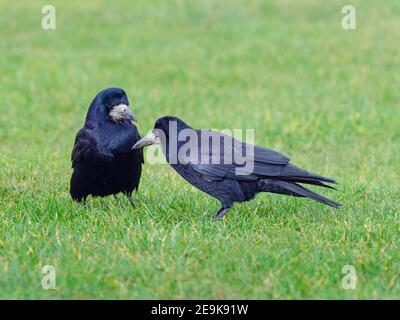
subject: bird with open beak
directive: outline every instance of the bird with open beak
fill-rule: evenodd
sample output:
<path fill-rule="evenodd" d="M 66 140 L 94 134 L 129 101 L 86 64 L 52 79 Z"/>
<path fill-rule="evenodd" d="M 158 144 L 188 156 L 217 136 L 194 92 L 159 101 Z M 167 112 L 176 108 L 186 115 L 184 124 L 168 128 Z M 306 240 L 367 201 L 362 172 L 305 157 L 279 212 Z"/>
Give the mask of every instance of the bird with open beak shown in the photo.
<path fill-rule="evenodd" d="M 220 210 L 214 215 L 214 219 L 221 219 L 233 205 L 234 202 L 243 202 L 253 199 L 260 192 L 268 192 L 299 197 L 305 197 L 333 207 L 338 207 L 340 204 L 307 189 L 300 184 L 306 184 L 335 189 L 324 183 L 336 183 L 334 180 L 299 168 L 289 163 L 289 158 L 275 151 L 265 148 L 244 143 L 218 132 L 210 130 L 197 130 L 192 128 L 180 119 L 175 117 L 163 117 L 157 120 L 151 134 L 141 139 L 134 145 L 133 149 L 139 149 L 152 144 L 160 144 L 168 162 L 184 179 L 197 188 L 219 200 L 221 204 Z M 238 156 L 244 150 L 252 150 L 251 155 L 248 159 L 251 164 L 251 170 L 244 170 L 247 164 L 237 162 Z M 217 148 L 210 147 L 209 141 L 218 141 Z M 176 139 L 184 130 L 187 139 Z M 233 161 L 223 162 L 226 158 Z M 235 157 L 225 157 L 231 154 Z M 189 154 L 194 150 L 193 155 Z M 226 140 L 231 142 L 226 144 Z M 220 160 L 215 162 L 214 159 Z"/>
<path fill-rule="evenodd" d="M 99 196 L 115 195 L 121 192 L 127 196 L 133 206 L 132 192 L 138 189 L 142 170 L 143 154 L 141 150 L 132 150 L 132 146 L 141 138 L 137 127 L 132 123 L 138 120 L 129 107 L 129 102 L 125 91 L 119 88 L 109 88 L 98 93 L 90 105 L 83 128 L 77 134 L 71 158 L 73 170 L 70 186 L 70 192 L 73 200 L 80 202 L 85 201 L 88 195 Z"/>

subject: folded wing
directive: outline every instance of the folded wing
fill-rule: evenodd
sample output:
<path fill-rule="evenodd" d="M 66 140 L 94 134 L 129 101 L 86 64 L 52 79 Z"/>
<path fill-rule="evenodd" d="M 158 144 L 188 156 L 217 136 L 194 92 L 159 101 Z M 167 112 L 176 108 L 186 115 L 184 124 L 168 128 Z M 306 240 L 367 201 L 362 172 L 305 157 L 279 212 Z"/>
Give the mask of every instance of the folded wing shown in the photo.
<path fill-rule="evenodd" d="M 190 157 L 190 164 L 195 171 L 212 180 L 221 180 L 227 178 L 237 180 L 254 180 L 272 178 L 270 179 L 293 181 L 325 186 L 322 182 L 336 183 L 334 180 L 318 175 L 297 167 L 289 163 L 289 158 L 275 151 L 265 148 L 244 143 L 224 134 L 213 131 L 209 131 L 210 138 L 205 139 L 204 131 L 198 131 L 198 143 L 199 155 Z"/>

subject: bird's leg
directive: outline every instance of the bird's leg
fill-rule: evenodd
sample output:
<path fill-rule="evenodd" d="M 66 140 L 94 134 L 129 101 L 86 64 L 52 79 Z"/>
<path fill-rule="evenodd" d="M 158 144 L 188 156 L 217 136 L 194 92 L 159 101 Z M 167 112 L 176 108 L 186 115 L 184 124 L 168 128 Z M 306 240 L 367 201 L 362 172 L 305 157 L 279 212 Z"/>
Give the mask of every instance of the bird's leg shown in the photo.
<path fill-rule="evenodd" d="M 215 220 L 222 219 L 226 213 L 230 210 L 231 206 L 222 206 L 220 210 L 215 214 L 214 213 L 213 219 Z"/>
<path fill-rule="evenodd" d="M 130 203 L 132 207 L 133 208 L 137 207 L 136 206 L 134 201 L 131 195 L 130 197 L 128 197 Z"/>
<path fill-rule="evenodd" d="M 82 197 L 77 201 L 80 203 L 85 207 L 87 206 L 87 198 L 86 197 Z"/>
<path fill-rule="evenodd" d="M 118 205 L 120 204 L 120 200 L 117 195 L 118 194 L 113 194 L 114 199 Z"/>
<path fill-rule="evenodd" d="M 135 208 L 136 207 L 131 193 L 129 194 L 127 193 L 126 195 L 132 207 L 133 208 Z"/>

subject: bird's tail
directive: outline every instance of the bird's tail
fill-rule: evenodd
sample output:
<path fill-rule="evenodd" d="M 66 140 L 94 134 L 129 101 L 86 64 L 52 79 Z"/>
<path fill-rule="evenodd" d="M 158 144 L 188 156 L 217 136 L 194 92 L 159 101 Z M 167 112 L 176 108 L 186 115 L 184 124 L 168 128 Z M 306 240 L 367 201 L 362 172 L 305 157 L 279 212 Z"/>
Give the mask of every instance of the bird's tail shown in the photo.
<path fill-rule="evenodd" d="M 264 184 L 262 191 L 272 192 L 277 193 L 295 196 L 302 197 L 306 197 L 327 205 L 334 207 L 339 207 L 341 204 L 333 201 L 316 193 L 309 190 L 294 182 L 288 181 L 276 180 L 272 180 L 274 181 Z M 322 185 L 325 186 L 327 185 Z"/>
<path fill-rule="evenodd" d="M 309 184 L 321 186 L 333 189 L 336 189 L 334 188 L 325 184 L 325 183 L 329 183 L 336 184 L 336 181 L 330 178 L 325 177 L 315 173 L 313 173 L 290 164 L 288 164 L 283 168 L 279 177 L 279 180 L 289 181 L 293 182 Z"/>

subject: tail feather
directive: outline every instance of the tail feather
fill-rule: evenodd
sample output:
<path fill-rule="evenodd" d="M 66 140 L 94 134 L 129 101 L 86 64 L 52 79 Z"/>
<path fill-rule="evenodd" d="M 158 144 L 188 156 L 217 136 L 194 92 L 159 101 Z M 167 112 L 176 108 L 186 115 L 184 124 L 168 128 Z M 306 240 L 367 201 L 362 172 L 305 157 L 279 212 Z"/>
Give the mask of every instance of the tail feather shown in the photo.
<path fill-rule="evenodd" d="M 336 181 L 330 178 L 325 177 L 308 171 L 295 166 L 291 164 L 287 164 L 282 170 L 280 178 L 284 179 L 285 180 L 289 179 L 293 181 L 295 181 L 307 183 L 306 181 L 310 181 L 311 182 L 315 181 L 324 182 L 335 184 L 336 184 Z M 304 180 L 302 181 L 299 180 Z M 309 183 L 312 184 L 314 183 Z"/>
<path fill-rule="evenodd" d="M 316 193 L 309 190 L 296 183 L 287 181 L 278 180 L 273 183 L 277 185 L 282 188 L 283 188 L 296 195 L 302 197 L 307 197 L 324 204 L 334 207 L 339 207 L 341 204 L 333 201 Z"/>
<path fill-rule="evenodd" d="M 306 184 L 319 186 L 327 188 L 334 190 L 338 190 L 335 187 L 328 185 L 318 180 L 308 178 L 294 177 L 290 177 L 286 178 L 280 178 L 281 180 L 293 182 L 298 183 L 302 183 Z"/>

